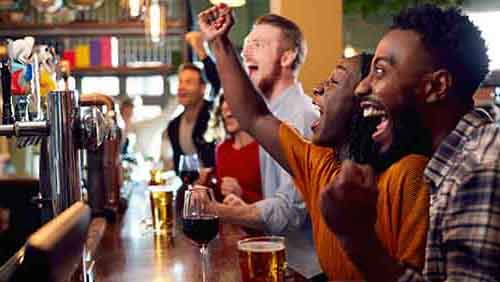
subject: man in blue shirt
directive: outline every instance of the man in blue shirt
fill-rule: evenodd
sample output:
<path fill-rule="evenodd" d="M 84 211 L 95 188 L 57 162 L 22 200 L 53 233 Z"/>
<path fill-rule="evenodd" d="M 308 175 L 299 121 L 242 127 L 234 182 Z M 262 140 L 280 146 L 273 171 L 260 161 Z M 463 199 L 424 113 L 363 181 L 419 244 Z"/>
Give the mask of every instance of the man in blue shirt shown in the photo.
<path fill-rule="evenodd" d="M 311 99 L 304 94 L 302 87 L 298 80 L 298 75 L 300 67 L 304 61 L 306 53 L 306 45 L 302 33 L 297 25 L 291 21 L 281 16 L 271 14 L 263 16 L 256 20 L 252 30 L 245 40 L 242 53 L 243 62 L 247 72 L 254 85 L 260 90 L 269 108 L 275 116 L 294 127 L 307 137 L 312 137 L 311 125 L 318 119 L 318 113 L 313 107 Z M 291 176 L 266 152 L 260 147 L 259 154 L 264 199 L 253 204 L 247 204 L 234 194 L 226 196 L 223 204 L 216 205 L 218 215 L 224 220 L 245 226 L 262 230 L 270 234 L 286 236 L 287 244 L 287 257 L 288 266 L 307 278 L 322 279 L 317 277 L 322 272 L 318 261 L 313 243 L 311 226 L 306 207 L 300 194 L 294 186 Z"/>

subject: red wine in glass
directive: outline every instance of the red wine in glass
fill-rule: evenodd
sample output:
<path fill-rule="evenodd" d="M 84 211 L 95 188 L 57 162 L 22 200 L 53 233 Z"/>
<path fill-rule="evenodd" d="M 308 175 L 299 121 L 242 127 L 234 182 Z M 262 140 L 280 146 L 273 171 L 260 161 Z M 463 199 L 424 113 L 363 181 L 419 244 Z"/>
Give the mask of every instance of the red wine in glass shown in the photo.
<path fill-rule="evenodd" d="M 218 216 L 212 215 L 204 215 L 200 216 L 191 216 L 183 218 L 183 233 L 190 239 L 195 242 L 199 245 L 205 245 L 207 244 L 216 237 L 219 231 L 219 220 Z"/>
<path fill-rule="evenodd" d="M 192 185 L 199 177 L 199 171 L 197 170 L 181 170 L 180 172 L 180 176 L 182 180 L 185 185 Z"/>
<path fill-rule="evenodd" d="M 200 249 L 200 257 L 202 261 L 202 281 L 207 282 L 208 264 L 208 243 L 216 237 L 219 231 L 219 218 L 214 210 L 207 209 L 204 207 L 214 202 L 214 194 L 212 189 L 204 187 L 195 187 L 186 191 L 184 195 L 184 204 L 182 213 L 183 229 L 184 234 L 193 241 L 196 242 Z"/>

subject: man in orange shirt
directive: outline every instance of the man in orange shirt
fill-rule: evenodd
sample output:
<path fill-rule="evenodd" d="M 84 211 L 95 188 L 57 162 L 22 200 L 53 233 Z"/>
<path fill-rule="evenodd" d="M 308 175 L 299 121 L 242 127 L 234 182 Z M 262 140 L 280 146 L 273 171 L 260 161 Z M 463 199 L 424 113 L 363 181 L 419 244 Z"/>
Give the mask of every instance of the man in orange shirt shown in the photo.
<path fill-rule="evenodd" d="M 211 45 L 218 62 L 217 66 L 228 101 L 242 128 L 253 136 L 294 178 L 303 196 L 312 220 L 314 238 L 321 266 L 331 280 L 344 280 L 363 279 L 344 252 L 336 237 L 326 226 L 319 209 L 319 196 L 322 188 L 334 178 L 340 167 L 340 160 L 348 158 L 373 165 L 378 171 L 377 221 L 376 226 L 377 233 L 386 250 L 395 257 L 416 268 L 422 268 L 427 228 L 428 192 L 422 181 L 422 175 L 427 159 L 422 154 L 428 152 L 428 146 L 421 141 L 423 136 L 412 119 L 412 109 L 402 109 L 397 101 L 373 97 L 369 100 L 357 100 L 353 94 L 355 85 L 368 70 L 362 56 L 342 60 L 336 67 L 326 86 L 318 91 L 317 95 L 323 94 L 324 99 L 315 98 L 322 114 L 319 122 L 314 124 L 315 133 L 312 144 L 300 136 L 296 131 L 273 116 L 244 71 L 227 35 L 233 21 L 230 9 L 222 5 L 209 9 L 199 15 L 200 28 Z M 296 56 L 296 50 L 290 49 L 282 63 L 286 64 Z M 343 87 L 337 87 L 339 81 L 345 81 Z"/>

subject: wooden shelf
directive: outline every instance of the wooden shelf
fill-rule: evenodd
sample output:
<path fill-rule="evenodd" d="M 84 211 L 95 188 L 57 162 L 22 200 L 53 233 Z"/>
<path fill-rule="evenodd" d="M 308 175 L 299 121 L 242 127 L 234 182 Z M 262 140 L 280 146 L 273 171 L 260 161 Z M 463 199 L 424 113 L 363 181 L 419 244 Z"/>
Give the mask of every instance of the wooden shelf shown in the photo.
<path fill-rule="evenodd" d="M 4 24 L 0 25 L 0 36 L 9 37 L 20 37 L 28 35 L 35 36 L 66 36 L 70 37 L 83 36 L 111 36 L 134 35 L 142 36 L 145 35 L 144 23 L 139 21 L 134 21 L 132 22 L 104 23 L 90 22 L 76 22 L 65 24 Z M 182 35 L 185 31 L 185 26 L 182 20 L 172 20 L 167 22 L 167 28 L 166 35 Z"/>
<path fill-rule="evenodd" d="M 170 65 L 158 65 L 160 66 L 134 67 L 123 66 L 117 67 L 98 67 L 78 68 L 72 69 L 71 73 L 75 76 L 89 76 L 98 75 L 123 76 L 138 75 L 161 74 L 168 74 L 176 70 Z"/>

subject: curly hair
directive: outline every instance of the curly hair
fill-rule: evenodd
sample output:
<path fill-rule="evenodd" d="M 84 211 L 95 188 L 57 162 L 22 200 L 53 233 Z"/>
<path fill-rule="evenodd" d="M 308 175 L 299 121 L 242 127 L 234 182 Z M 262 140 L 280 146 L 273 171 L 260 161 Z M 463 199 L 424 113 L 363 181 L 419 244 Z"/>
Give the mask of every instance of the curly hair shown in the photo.
<path fill-rule="evenodd" d="M 483 80 L 488 72 L 488 66 L 489 60 L 485 43 L 480 31 L 460 9 L 454 8 L 449 8 L 445 10 L 433 5 L 427 4 L 401 11 L 399 15 L 395 16 L 390 30 L 396 29 L 407 30 L 412 30 L 420 34 L 423 44 L 433 59 L 436 67 L 448 69 L 453 79 L 451 90 L 451 94 L 466 101 L 470 101 L 474 92 Z"/>

